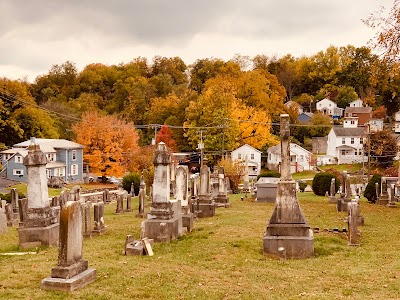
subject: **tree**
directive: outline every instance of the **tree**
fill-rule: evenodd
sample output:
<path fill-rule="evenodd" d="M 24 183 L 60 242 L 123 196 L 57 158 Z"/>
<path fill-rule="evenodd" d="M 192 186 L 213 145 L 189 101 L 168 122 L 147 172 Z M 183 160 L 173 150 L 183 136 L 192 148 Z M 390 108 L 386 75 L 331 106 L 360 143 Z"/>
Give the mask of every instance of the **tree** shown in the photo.
<path fill-rule="evenodd" d="M 156 144 L 163 142 L 165 143 L 167 147 L 170 152 L 175 152 L 177 146 L 175 141 L 173 138 L 173 131 L 164 124 L 161 128 L 159 132 L 157 133 Z"/>
<path fill-rule="evenodd" d="M 245 165 L 243 161 L 237 161 L 239 160 L 232 161 L 231 158 L 224 158 L 224 157 L 218 162 L 218 166 L 224 168 L 225 176 L 229 179 L 231 188 L 234 193 L 238 192 L 238 187 L 240 183 L 241 179 L 245 174 L 246 173 L 246 169 Z"/>
<path fill-rule="evenodd" d="M 216 76 L 219 72 L 220 68 L 224 65 L 224 61 L 220 59 L 211 58 L 209 59 L 201 59 L 197 60 L 189 67 L 190 73 L 190 88 L 191 88 L 199 93 L 201 93 L 203 89 L 204 85 L 207 80 Z"/>
<path fill-rule="evenodd" d="M 377 174 L 374 174 L 369 181 L 364 192 L 364 197 L 368 199 L 369 202 L 371 202 L 375 203 L 377 199 L 375 183 L 378 183 L 378 193 L 380 193 L 380 187 L 381 179 L 381 175 Z"/>
<path fill-rule="evenodd" d="M 132 123 L 127 123 L 120 120 L 113 116 L 103 116 L 96 112 L 87 112 L 82 117 L 82 121 L 71 127 L 76 135 L 76 142 L 85 145 L 84 152 L 84 160 L 88 162 L 93 173 L 106 175 L 121 176 L 128 170 L 128 164 L 138 147 L 138 135 Z"/>
<path fill-rule="evenodd" d="M 375 30 L 375 35 L 371 42 L 372 48 L 382 51 L 386 59 L 396 61 L 400 58 L 398 56 L 400 48 L 400 43 L 399 45 L 400 37 L 400 0 L 394 0 L 393 6 L 387 13 L 383 7 L 378 11 L 371 14 L 364 20 L 363 20 L 366 25 L 374 30 Z"/>
<path fill-rule="evenodd" d="M 312 189 L 315 194 L 321 196 L 325 196 L 326 192 L 330 192 L 331 181 L 334 177 L 335 181 L 335 192 L 337 192 L 340 186 L 340 182 L 336 175 L 324 172 L 325 173 L 319 173 L 314 176 L 312 183 Z"/>
<path fill-rule="evenodd" d="M 390 131 L 385 130 L 370 134 L 370 153 L 372 158 L 375 158 L 376 163 L 387 166 L 390 166 L 393 162 L 394 157 L 396 157 L 398 150 L 397 142 Z M 368 154 L 368 145 L 364 145 L 365 147 L 364 151 Z"/>

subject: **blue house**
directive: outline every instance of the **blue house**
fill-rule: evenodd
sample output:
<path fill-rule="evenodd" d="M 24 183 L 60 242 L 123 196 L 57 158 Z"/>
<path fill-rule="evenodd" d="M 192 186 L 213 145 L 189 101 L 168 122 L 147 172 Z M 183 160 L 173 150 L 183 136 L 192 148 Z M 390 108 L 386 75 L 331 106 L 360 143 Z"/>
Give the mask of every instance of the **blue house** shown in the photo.
<path fill-rule="evenodd" d="M 30 140 L 13 145 L 13 148 L 0 152 L 1 156 L 2 168 L 0 175 L 4 176 L 8 179 L 18 181 L 27 182 L 26 169 L 23 163 L 24 157 L 28 154 L 27 147 L 33 142 L 40 145 L 41 150 L 45 153 L 47 158 L 46 171 L 47 178 L 54 176 L 61 177 L 64 181 L 75 182 L 83 181 L 83 145 L 63 139 L 47 139 L 33 138 Z"/>

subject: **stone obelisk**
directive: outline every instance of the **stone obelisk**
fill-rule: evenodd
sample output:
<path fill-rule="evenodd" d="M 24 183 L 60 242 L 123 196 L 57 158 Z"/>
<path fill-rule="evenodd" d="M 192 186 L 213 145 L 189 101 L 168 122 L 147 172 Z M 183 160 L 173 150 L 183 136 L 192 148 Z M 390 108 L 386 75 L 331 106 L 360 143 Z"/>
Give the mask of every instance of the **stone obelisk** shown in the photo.
<path fill-rule="evenodd" d="M 275 207 L 263 238 L 263 249 L 265 255 L 280 256 L 284 255 L 285 258 L 306 258 L 314 256 L 314 244 L 313 233 L 309 226 L 299 205 L 296 193 L 296 184 L 291 175 L 290 170 L 290 142 L 289 115 L 282 113 L 280 122 L 281 146 L 281 175 L 280 180 L 277 185 L 277 197 L 275 203 Z"/>

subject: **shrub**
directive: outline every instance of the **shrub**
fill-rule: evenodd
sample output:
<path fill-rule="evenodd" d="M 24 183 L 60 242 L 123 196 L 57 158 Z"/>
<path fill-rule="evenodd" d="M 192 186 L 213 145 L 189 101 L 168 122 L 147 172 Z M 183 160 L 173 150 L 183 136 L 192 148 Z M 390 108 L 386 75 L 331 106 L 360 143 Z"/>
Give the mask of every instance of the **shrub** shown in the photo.
<path fill-rule="evenodd" d="M 328 173 L 319 173 L 317 174 L 316 174 L 312 182 L 312 188 L 313 192 L 317 195 L 323 196 L 328 192 L 329 194 L 331 182 L 331 178 L 335 178 L 335 192 L 337 192 L 340 186 L 340 182 L 336 175 Z"/>
<path fill-rule="evenodd" d="M 377 201 L 376 192 L 375 183 L 379 183 L 381 182 L 381 175 L 377 174 L 376 174 L 372 176 L 368 183 L 364 192 L 364 197 L 367 198 L 368 201 L 371 202 L 375 203 L 376 199 Z M 378 192 L 380 193 L 380 184 L 378 184 L 379 188 Z"/>
<path fill-rule="evenodd" d="M 124 176 L 122 180 L 122 185 L 124 189 L 125 190 L 129 192 L 127 193 L 131 193 L 131 186 L 133 182 L 135 195 L 138 195 L 140 186 L 140 179 L 141 175 L 138 173 L 133 172 L 129 174 Z"/>
<path fill-rule="evenodd" d="M 298 181 L 300 191 L 303 192 L 304 192 L 306 187 L 307 187 L 307 183 L 303 181 Z"/>
<path fill-rule="evenodd" d="M 257 176 L 257 180 L 261 177 L 273 177 L 280 178 L 280 173 L 276 171 L 270 170 L 266 171 L 264 171 L 264 172 Z"/>

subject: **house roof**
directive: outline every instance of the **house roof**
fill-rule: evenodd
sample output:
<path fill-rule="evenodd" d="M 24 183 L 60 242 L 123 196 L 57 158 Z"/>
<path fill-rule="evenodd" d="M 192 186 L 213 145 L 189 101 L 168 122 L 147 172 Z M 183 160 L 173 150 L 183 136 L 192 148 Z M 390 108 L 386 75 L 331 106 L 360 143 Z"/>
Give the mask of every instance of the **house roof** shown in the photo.
<path fill-rule="evenodd" d="M 357 148 L 346 145 L 342 145 L 335 148 L 340 149 L 352 149 L 353 150 Z"/>
<path fill-rule="evenodd" d="M 261 153 L 262 152 L 257 149 L 247 144 L 245 144 L 232 151 L 233 152 L 235 152 L 244 147 L 248 147 L 257 152 Z"/>
<path fill-rule="evenodd" d="M 332 127 L 334 128 L 330 129 L 333 130 L 333 131 L 337 137 L 348 136 L 358 136 L 362 135 L 366 132 L 365 128 L 360 127 L 354 128 Z"/>
<path fill-rule="evenodd" d="M 46 164 L 46 168 L 50 169 L 51 168 L 64 167 L 67 165 L 63 162 L 59 161 L 51 161 L 53 162 L 49 162 Z"/>
<path fill-rule="evenodd" d="M 345 114 L 352 113 L 370 113 L 372 112 L 372 108 L 370 107 L 346 107 L 345 112 Z"/>
<path fill-rule="evenodd" d="M 280 154 L 281 153 L 281 149 L 280 144 L 273 146 L 269 148 L 268 148 L 267 152 L 276 154 Z M 294 143 L 290 143 L 290 149 L 291 153 L 294 149 L 301 149 L 307 152 L 311 153 L 306 149 Z"/>
<path fill-rule="evenodd" d="M 42 146 L 44 147 L 49 146 L 55 149 L 60 149 L 58 148 L 65 149 L 71 149 L 84 148 L 84 146 L 80 144 L 70 141 L 63 139 L 49 139 L 35 138 L 35 143 L 39 144 L 43 152 L 46 152 Z M 31 144 L 31 140 L 29 140 L 14 145 L 14 147 L 27 147 Z"/>
<path fill-rule="evenodd" d="M 302 109 L 303 107 L 302 105 L 294 101 L 290 100 L 291 101 L 286 102 L 284 105 L 288 107 L 292 105 L 293 104 L 297 105 L 298 107 L 298 108 Z"/>

